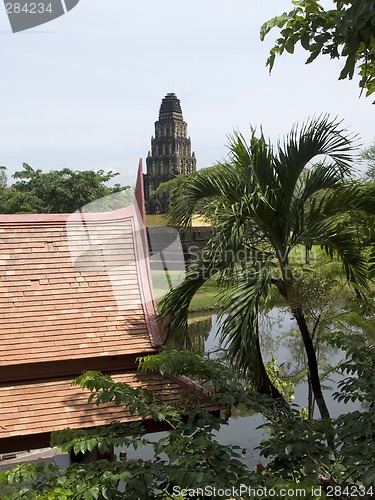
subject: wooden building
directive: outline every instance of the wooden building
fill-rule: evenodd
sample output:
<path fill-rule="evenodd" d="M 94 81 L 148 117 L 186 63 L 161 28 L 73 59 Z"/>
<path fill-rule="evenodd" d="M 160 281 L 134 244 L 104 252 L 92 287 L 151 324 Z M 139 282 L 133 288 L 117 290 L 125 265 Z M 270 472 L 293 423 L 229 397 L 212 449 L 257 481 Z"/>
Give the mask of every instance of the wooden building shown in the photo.
<path fill-rule="evenodd" d="M 110 404 L 100 407 L 87 403 L 88 392 L 71 385 L 72 380 L 85 370 L 98 370 L 110 375 L 116 380 L 158 391 L 165 400 L 175 400 L 189 384 L 186 380 L 152 373 L 138 373 L 136 363 L 137 357 L 158 352 L 162 342 L 159 330 L 154 321 L 156 312 L 148 263 L 147 246 L 143 223 L 144 218 L 143 201 L 142 170 L 140 166 L 136 194 L 141 211 L 141 217 L 135 204 L 120 210 L 105 213 L 45 215 L 0 215 L 0 454 L 49 446 L 50 432 L 65 428 L 87 428 L 108 424 L 114 420 L 130 422 L 136 419 L 121 408 Z"/>

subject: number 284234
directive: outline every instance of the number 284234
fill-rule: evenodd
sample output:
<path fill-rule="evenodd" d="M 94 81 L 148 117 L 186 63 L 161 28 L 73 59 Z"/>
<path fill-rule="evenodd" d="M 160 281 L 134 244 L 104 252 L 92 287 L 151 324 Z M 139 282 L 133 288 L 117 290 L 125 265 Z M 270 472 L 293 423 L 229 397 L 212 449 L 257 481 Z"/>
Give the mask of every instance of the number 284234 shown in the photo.
<path fill-rule="evenodd" d="M 22 13 L 31 14 L 35 14 L 52 13 L 53 11 L 51 3 L 45 3 L 41 2 L 37 3 L 31 2 L 29 3 L 27 2 L 23 4 L 17 3 L 6 3 L 6 10 L 8 14 L 17 14 Z"/>

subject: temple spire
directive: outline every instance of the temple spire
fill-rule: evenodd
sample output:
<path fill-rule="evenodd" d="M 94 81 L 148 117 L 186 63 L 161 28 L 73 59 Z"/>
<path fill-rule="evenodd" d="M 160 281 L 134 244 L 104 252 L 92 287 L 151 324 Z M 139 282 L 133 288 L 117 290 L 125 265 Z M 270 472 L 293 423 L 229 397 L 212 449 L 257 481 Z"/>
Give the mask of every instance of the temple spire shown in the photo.
<path fill-rule="evenodd" d="M 189 174 L 196 170 L 196 158 L 194 153 L 191 153 L 191 143 L 190 139 L 187 135 L 187 125 L 183 118 L 180 101 L 174 93 L 168 93 L 162 100 L 159 112 L 159 120 L 155 122 L 155 137 L 151 137 L 151 150 L 146 159 L 147 172 L 144 179 L 146 207 L 146 212 L 150 214 L 167 213 L 169 204 L 169 194 L 165 193 L 158 195 L 151 194 L 160 184 L 169 180 L 179 174 Z"/>

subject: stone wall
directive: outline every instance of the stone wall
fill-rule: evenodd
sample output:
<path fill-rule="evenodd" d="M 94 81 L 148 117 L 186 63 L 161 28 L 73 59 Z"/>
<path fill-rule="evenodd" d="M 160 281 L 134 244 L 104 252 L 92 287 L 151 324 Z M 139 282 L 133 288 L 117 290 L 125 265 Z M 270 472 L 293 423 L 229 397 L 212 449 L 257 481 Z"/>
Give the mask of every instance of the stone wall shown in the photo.
<path fill-rule="evenodd" d="M 168 269 L 178 268 L 181 263 L 181 242 L 182 244 L 182 250 L 185 264 L 198 259 L 202 250 L 207 243 L 212 233 L 211 227 L 192 227 L 179 234 L 177 229 L 169 226 L 154 226 L 147 228 L 150 256 L 154 258 L 151 259 L 151 267 L 157 268 L 161 264 Z"/>

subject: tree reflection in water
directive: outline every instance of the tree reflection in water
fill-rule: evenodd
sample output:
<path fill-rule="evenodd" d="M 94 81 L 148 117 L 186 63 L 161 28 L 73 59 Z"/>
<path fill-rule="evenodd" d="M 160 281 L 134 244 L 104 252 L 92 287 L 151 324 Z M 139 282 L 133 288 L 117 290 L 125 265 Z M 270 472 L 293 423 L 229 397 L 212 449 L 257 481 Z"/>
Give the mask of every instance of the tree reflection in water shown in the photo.
<path fill-rule="evenodd" d="M 205 315 L 198 313 L 194 313 L 189 315 L 189 324 L 188 328 L 190 337 L 194 351 L 199 353 L 204 354 L 205 350 L 205 346 L 210 333 L 212 328 L 212 314 L 210 313 Z"/>
<path fill-rule="evenodd" d="M 300 336 L 295 334 L 296 326 L 295 321 L 284 307 L 275 307 L 262 316 L 259 322 L 262 353 L 266 362 L 270 360 L 271 356 L 275 356 L 279 365 L 284 367 L 288 375 L 295 376 L 295 403 L 300 406 L 307 407 L 307 387 L 304 351 Z M 233 409 L 227 426 L 223 426 L 218 434 L 219 440 L 226 444 L 238 445 L 245 451 L 243 459 L 250 468 L 254 468 L 258 460 L 263 460 L 256 449 L 262 439 L 264 431 L 256 428 L 264 422 L 262 415 L 253 414 L 244 407 Z M 211 314 L 196 313 L 189 316 L 189 329 L 195 350 L 212 359 L 217 358 L 226 360 L 226 351 L 219 343 L 218 331 L 219 327 L 217 312 Z M 341 374 L 329 372 L 329 377 L 323 381 L 323 389 L 326 394 L 327 402 L 333 418 L 347 411 L 352 411 L 361 406 L 357 403 L 339 403 L 332 399 L 331 395 L 336 389 L 338 380 L 343 377 Z M 326 346 L 320 351 L 320 360 L 322 372 L 329 367 L 327 363 L 334 366 L 343 358 L 343 352 Z"/>

